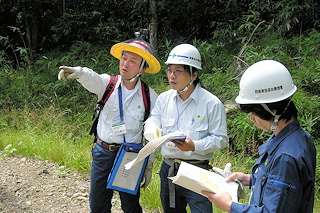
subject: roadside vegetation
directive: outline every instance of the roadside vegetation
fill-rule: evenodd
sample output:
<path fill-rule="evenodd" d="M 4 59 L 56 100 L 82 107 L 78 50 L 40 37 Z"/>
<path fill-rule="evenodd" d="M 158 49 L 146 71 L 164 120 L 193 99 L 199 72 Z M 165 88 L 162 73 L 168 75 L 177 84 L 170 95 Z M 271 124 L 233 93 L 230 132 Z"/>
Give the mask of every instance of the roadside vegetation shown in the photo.
<path fill-rule="evenodd" d="M 0 147 L 4 158 L 13 155 L 29 156 L 42 160 L 54 161 L 69 171 L 77 171 L 88 177 L 91 164 L 91 152 L 93 137 L 89 135 L 91 120 L 97 97 L 84 89 L 76 80 L 65 82 L 57 80 L 58 66 L 86 66 L 99 73 L 118 74 L 118 60 L 112 57 L 109 52 L 112 45 L 134 37 L 133 32 L 138 28 L 148 28 L 150 32 L 150 42 L 155 40 L 157 57 L 162 65 L 161 71 L 154 75 L 144 74 L 140 77 L 151 86 L 158 94 L 169 89 L 164 63 L 171 49 L 178 44 L 189 43 L 199 48 L 203 61 L 203 69 L 199 75 L 204 87 L 221 99 L 228 111 L 227 119 L 230 142 L 229 147 L 220 152 L 215 153 L 210 164 L 223 169 L 226 163 L 231 162 L 235 171 L 251 172 L 251 167 L 257 158 L 257 149 L 270 135 L 254 127 L 247 114 L 242 113 L 238 110 L 234 100 L 238 93 L 239 80 L 247 67 L 256 62 L 265 59 L 274 59 L 284 64 L 289 70 L 298 89 L 293 98 L 298 109 L 300 123 L 313 137 L 318 152 L 317 157 L 315 199 L 314 212 L 320 212 L 320 93 L 320 2 L 312 0 L 255 0 L 251 1 L 239 0 L 202 1 L 192 0 L 159 1 L 151 0 L 129 0 L 115 1 L 85 0 L 81 1 L 71 0 L 17 0 L 15 1 L 0 1 Z M 145 210 L 161 210 L 159 194 L 159 178 L 157 174 L 161 163 L 161 155 L 157 153 L 153 173 L 153 177 L 148 189 L 141 191 L 141 202 Z M 240 202 L 247 203 L 249 196 Z M 171 5 L 180 5 L 173 9 Z M 216 208 L 214 212 L 222 212 Z"/>
<path fill-rule="evenodd" d="M 83 42 L 76 42 L 66 51 L 50 51 L 40 56 L 32 66 L 24 66 L 13 68 L 10 61 L 6 61 L 5 54 L 1 58 L 0 87 L 2 91 L 0 95 L 0 150 L 4 150 L 3 158 L 14 154 L 33 157 L 42 160 L 51 160 L 69 169 L 81 172 L 85 177 L 89 175 L 91 160 L 92 137 L 88 134 L 91 124 L 91 118 L 96 101 L 96 97 L 88 92 L 76 81 L 63 82 L 57 80 L 58 69 L 59 65 L 82 66 L 87 66 L 101 73 L 118 74 L 118 61 L 109 54 L 109 47 L 99 47 Z M 313 135 L 314 141 L 319 151 L 320 145 L 319 121 L 320 117 L 320 60 L 319 56 L 320 42 L 320 34 L 316 31 L 311 31 L 307 34 L 289 39 L 284 39 L 273 33 L 255 40 L 244 46 L 221 46 L 218 42 L 193 40 L 192 42 L 201 52 L 204 63 L 204 70 L 200 77 L 204 86 L 210 91 L 215 94 L 227 105 L 234 105 L 234 100 L 238 92 L 238 85 L 242 73 L 248 65 L 263 59 L 272 59 L 280 61 L 288 67 L 298 88 L 297 93 L 293 96 L 299 111 L 299 120 L 304 128 Z M 214 154 L 211 164 L 222 169 L 227 162 L 233 163 L 233 171 L 241 171 L 250 173 L 250 168 L 257 158 L 257 147 L 266 140 L 269 135 L 256 128 L 249 120 L 248 115 L 241 113 L 238 109 L 234 108 L 228 111 L 228 127 L 230 139 L 230 144 L 229 148 Z M 159 197 L 159 178 L 157 174 L 161 161 L 161 157 L 158 153 L 155 163 L 152 181 L 148 189 L 142 191 L 141 204 L 147 209 L 162 209 Z M 161 72 L 155 75 L 145 74 L 141 77 L 159 93 L 168 89 L 167 79 L 164 70 L 164 64 L 168 51 L 175 45 L 169 42 L 162 49 L 162 54 L 158 57 L 163 67 Z M 320 178 L 317 174 L 316 181 L 315 212 L 320 212 Z M 320 153 L 318 152 L 316 173 L 320 174 Z"/>

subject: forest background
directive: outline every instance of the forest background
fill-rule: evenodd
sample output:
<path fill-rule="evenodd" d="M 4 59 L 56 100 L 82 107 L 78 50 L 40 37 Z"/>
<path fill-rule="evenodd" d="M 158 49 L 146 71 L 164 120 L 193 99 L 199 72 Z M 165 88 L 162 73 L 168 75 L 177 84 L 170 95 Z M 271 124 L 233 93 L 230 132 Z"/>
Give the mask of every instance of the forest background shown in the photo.
<path fill-rule="evenodd" d="M 177 0 L 158 1 L 154 0 L 119 1 L 103 0 L 16 0 L 6 1 L 0 0 L 0 148 L 7 155 L 16 154 L 55 161 L 69 170 L 76 170 L 88 176 L 90 170 L 92 138 L 88 133 L 91 125 L 91 118 L 97 99 L 75 81 L 62 82 L 57 80 L 58 69 L 60 65 L 89 67 L 99 73 L 118 74 L 118 60 L 112 57 L 109 52 L 112 45 L 134 37 L 134 32 L 138 29 L 145 28 L 149 30 L 149 41 L 154 45 L 157 57 L 162 65 L 161 71 L 156 75 L 144 74 L 141 78 L 159 93 L 169 89 L 164 64 L 168 54 L 173 47 L 181 43 L 191 43 L 200 50 L 203 62 L 203 69 L 200 74 L 200 78 L 205 88 L 220 98 L 228 110 L 228 130 L 230 138 L 229 148 L 214 154 L 211 164 L 221 168 L 228 162 L 233 163 L 233 171 L 241 171 L 250 173 L 250 168 L 257 158 L 257 149 L 270 135 L 254 127 L 247 115 L 238 110 L 234 100 L 238 93 L 239 81 L 244 70 L 253 63 L 265 59 L 273 59 L 281 62 L 289 69 L 298 88 L 293 98 L 298 108 L 300 123 L 313 137 L 318 151 L 320 146 L 319 117 L 320 95 L 320 2 L 315 0 Z M 147 190 L 143 191 L 141 201 L 146 209 L 161 209 L 159 198 L 159 178 L 156 174 L 162 157 L 157 154 L 157 163 L 154 169 L 152 182 Z M 320 212 L 320 165 L 320 156 L 319 151 L 317 155 L 315 212 Z"/>

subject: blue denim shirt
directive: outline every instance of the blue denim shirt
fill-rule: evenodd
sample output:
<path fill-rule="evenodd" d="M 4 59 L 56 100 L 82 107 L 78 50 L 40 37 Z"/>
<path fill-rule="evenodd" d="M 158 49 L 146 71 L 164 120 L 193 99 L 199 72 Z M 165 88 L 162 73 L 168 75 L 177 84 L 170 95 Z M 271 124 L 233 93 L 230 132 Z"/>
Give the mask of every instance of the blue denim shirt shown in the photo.
<path fill-rule="evenodd" d="M 252 168 L 252 173 L 250 182 L 251 194 L 249 205 L 237 203 L 232 203 L 231 208 L 231 213 L 240 212 L 270 212 L 293 213 L 297 212 L 302 213 L 313 213 L 315 174 L 316 158 L 316 152 L 315 147 L 310 135 L 301 128 L 298 121 L 294 121 L 283 129 L 278 135 L 272 135 L 264 144 L 259 147 L 259 158 Z"/>

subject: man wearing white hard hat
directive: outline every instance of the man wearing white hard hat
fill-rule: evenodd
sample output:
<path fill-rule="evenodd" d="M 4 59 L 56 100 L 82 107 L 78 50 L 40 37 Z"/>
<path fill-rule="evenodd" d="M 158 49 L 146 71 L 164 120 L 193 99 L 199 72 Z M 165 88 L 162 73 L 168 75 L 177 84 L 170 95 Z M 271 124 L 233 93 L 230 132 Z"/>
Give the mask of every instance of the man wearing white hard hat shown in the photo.
<path fill-rule="evenodd" d="M 201 63 L 201 57 L 197 48 L 190 44 L 180 44 L 172 49 L 165 64 L 167 65 L 167 76 L 171 89 L 159 95 L 155 106 L 146 122 L 145 129 L 145 137 L 148 138 L 147 132 L 156 132 L 157 128 L 161 129 L 163 135 L 177 131 L 183 132 L 187 137 L 183 140 L 178 140 L 166 142 L 161 146 L 161 153 L 164 160 L 162 164 L 160 172 L 161 184 L 160 194 L 163 210 L 166 213 L 186 212 L 186 207 L 188 204 L 192 212 L 212 212 L 212 205 L 207 198 L 192 191 L 174 184 L 167 178 L 175 175 L 182 161 L 192 164 L 205 169 L 210 169 L 209 160 L 212 160 L 213 152 L 218 151 L 226 147 L 228 143 L 226 119 L 226 115 L 224 107 L 222 103 L 217 97 L 206 90 L 200 84 L 199 73 L 202 68 Z"/>
<path fill-rule="evenodd" d="M 91 186 L 90 187 L 90 206 L 91 212 L 98 213 L 111 212 L 112 202 L 113 190 L 106 188 L 108 176 L 112 168 L 117 153 L 121 144 L 126 143 L 141 144 L 143 135 L 142 133 L 146 110 L 144 98 L 143 99 L 144 92 L 142 88 L 143 83 L 138 77 L 145 72 L 152 74 L 159 72 L 160 68 L 160 64 L 154 56 L 150 44 L 139 37 L 113 45 L 110 51 L 111 55 L 119 59 L 119 71 L 118 80 L 113 84 L 113 89 L 99 115 L 95 129 L 93 131 L 95 134 L 95 145 L 92 150 Z M 99 101 L 104 96 L 107 86 L 111 81 L 111 76 L 107 74 L 99 74 L 88 68 L 84 67 L 76 67 L 60 66 L 60 71 L 58 76 L 59 80 L 66 80 L 75 78 L 89 91 L 97 95 Z M 139 189 L 136 195 L 123 192 L 119 192 L 122 210 L 126 213 L 141 213 L 142 209 L 139 203 L 140 191 Z M 145 171 L 143 188 L 146 188 L 150 181 L 151 175 L 152 162 L 149 161 Z M 157 95 L 153 89 L 147 86 L 149 93 L 150 109 L 152 109 L 156 101 Z"/>
<path fill-rule="evenodd" d="M 298 112 L 291 98 L 297 89 L 293 82 L 290 73 L 284 65 L 274 60 L 264 60 L 254 64 L 247 69 L 243 75 L 240 82 L 240 92 L 235 102 L 239 103 L 242 111 L 250 114 L 250 120 L 254 123 L 256 127 L 266 132 L 272 131 L 273 133 L 265 143 L 259 147 L 259 158 L 252 168 L 252 174 L 245 174 L 241 172 L 233 172 L 225 181 L 237 179 L 251 188 L 251 194 L 249 204 L 244 204 L 232 202 L 230 196 L 226 193 L 219 193 L 215 194 L 208 192 L 204 192 L 209 198 L 218 208 L 232 213 L 249 212 L 270 212 L 293 213 L 309 213 L 313 212 L 316 157 L 315 147 L 311 137 L 299 124 L 297 118 Z"/>

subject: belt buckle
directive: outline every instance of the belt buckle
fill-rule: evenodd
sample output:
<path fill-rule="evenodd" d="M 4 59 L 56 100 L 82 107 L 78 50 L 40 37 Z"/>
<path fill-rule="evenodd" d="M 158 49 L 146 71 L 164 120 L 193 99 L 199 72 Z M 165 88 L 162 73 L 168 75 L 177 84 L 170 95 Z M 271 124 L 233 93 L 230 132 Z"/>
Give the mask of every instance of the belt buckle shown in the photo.
<path fill-rule="evenodd" d="M 181 164 L 182 160 L 178 159 L 173 159 L 173 162 L 176 163 Z"/>
<path fill-rule="evenodd" d="M 119 148 L 115 145 L 109 145 L 109 149 L 108 147 L 109 151 L 117 151 L 117 148 Z"/>

